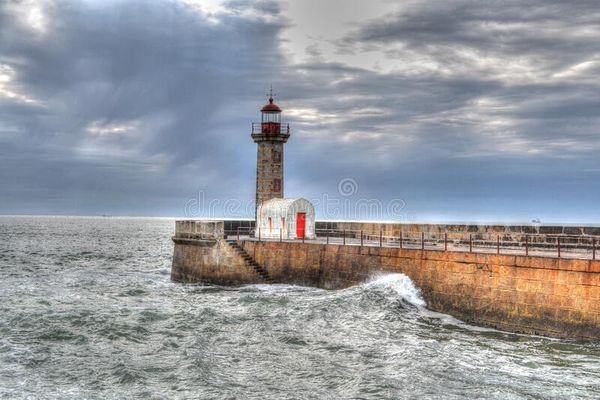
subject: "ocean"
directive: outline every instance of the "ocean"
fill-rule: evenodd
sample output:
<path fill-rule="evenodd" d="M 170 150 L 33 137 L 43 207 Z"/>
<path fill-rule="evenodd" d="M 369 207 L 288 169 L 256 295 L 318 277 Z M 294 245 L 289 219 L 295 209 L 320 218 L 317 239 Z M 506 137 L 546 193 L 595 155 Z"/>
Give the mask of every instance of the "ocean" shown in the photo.
<path fill-rule="evenodd" d="M 359 286 L 334 291 L 286 285 L 250 285 L 236 288 L 170 282 L 170 270 L 174 220 L 163 219 L 68 217 L 4 217 L 0 218 L 0 398 L 5 399 L 411 399 L 531 399 L 600 398 L 600 343 L 582 343 L 507 333 L 469 325 L 450 316 L 428 311 L 417 287 L 403 274 L 376 275 Z"/>

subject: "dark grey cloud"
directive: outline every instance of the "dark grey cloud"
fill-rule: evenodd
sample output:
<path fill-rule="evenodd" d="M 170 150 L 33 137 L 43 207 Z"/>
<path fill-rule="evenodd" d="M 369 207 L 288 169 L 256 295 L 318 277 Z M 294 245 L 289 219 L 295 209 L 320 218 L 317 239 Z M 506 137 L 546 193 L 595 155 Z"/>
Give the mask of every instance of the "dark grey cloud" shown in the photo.
<path fill-rule="evenodd" d="M 592 1 L 555 2 L 541 1 L 478 2 L 453 0 L 441 2 L 412 2 L 394 8 L 377 20 L 358 21 L 334 40 L 339 54 L 348 54 L 388 66 L 382 69 L 361 67 L 339 60 L 316 45 L 302 50 L 310 59 L 294 62 L 281 35 L 295 22 L 283 3 L 272 1 L 230 1 L 215 15 L 204 14 L 196 6 L 177 1 L 53 2 L 41 3 L 43 29 L 32 28 L 28 9 L 35 3 L 3 2 L 0 10 L 0 122 L 0 213 L 123 214 L 182 215 L 187 201 L 203 189 L 207 199 L 253 199 L 255 146 L 249 138 L 249 123 L 257 119 L 264 92 L 272 83 L 294 133 L 287 147 L 286 194 L 320 198 L 325 194 L 338 198 L 337 181 L 348 176 L 358 182 L 360 191 L 351 201 L 364 197 L 388 202 L 401 197 L 406 203 L 403 219 L 531 219 L 600 222 L 596 201 L 600 198 L 599 135 L 600 12 Z"/>
<path fill-rule="evenodd" d="M 176 2 L 124 2 L 86 3 L 57 2 L 43 10 L 48 24 L 47 31 L 37 37 L 17 17 L 29 5 L 16 2 L 3 3 L 1 11 L 0 62 L 11 71 L 14 90 L 36 100 L 32 103 L 16 102 L 10 98 L 1 98 L 2 136 L 2 161 L 6 165 L 19 165 L 16 169 L 3 168 L 5 181 L 14 179 L 11 198 L 2 202 L 8 211 L 19 212 L 19 202 L 8 205 L 27 193 L 39 191 L 40 211 L 49 190 L 67 198 L 73 186 L 80 189 L 76 197 L 91 202 L 83 211 L 103 208 L 95 198 L 96 190 L 108 191 L 115 199 L 163 195 L 167 197 L 175 190 L 183 204 L 185 192 L 192 194 L 200 188 L 227 182 L 237 168 L 242 143 L 249 147 L 248 126 L 270 81 L 284 61 L 276 55 L 278 33 L 287 22 L 283 15 L 268 21 L 267 16 L 278 16 L 277 4 L 255 3 L 230 4 L 237 12 L 221 16 L 218 24 L 210 21 L 195 8 Z M 231 179 L 230 195 L 234 192 L 236 179 Z M 131 213 L 136 209 L 128 205 L 122 212 Z M 181 186 L 173 188 L 174 179 Z"/>
<path fill-rule="evenodd" d="M 583 55 L 598 48 L 593 38 L 598 28 L 598 13 L 597 4 L 594 0 L 558 1 L 528 0 L 516 0 L 477 2 L 469 0 L 448 0 L 429 2 L 415 2 L 410 6 L 362 25 L 352 34 L 340 40 L 340 45 L 348 44 L 375 45 L 399 43 L 419 49 L 446 44 L 452 51 L 461 45 L 493 52 L 497 51 L 519 55 L 525 52 L 551 53 L 560 50 Z"/>
<path fill-rule="evenodd" d="M 423 215 L 467 219 L 472 215 L 498 215 L 497 219 L 527 219 L 527 215 L 556 220 L 598 220 L 592 199 L 598 197 L 597 153 L 600 146 L 600 87 L 597 79 L 600 65 L 600 11 L 593 2 L 493 2 L 445 1 L 416 3 L 375 20 L 364 22 L 337 41 L 339 54 L 354 54 L 367 59 L 382 53 L 387 61 L 397 61 L 399 66 L 386 73 L 367 72 L 334 65 L 296 66 L 327 78 L 331 75 L 348 76 L 345 80 L 326 86 L 327 112 L 344 118 L 325 124 L 299 124 L 308 132 L 326 131 L 333 137 L 342 137 L 349 132 L 358 132 L 349 142 L 330 140 L 331 147 L 324 147 L 320 139 L 313 149 L 318 155 L 301 166 L 305 168 L 316 165 L 311 172 L 316 176 L 327 154 L 342 152 L 341 160 L 329 161 L 328 169 L 333 177 L 351 172 L 363 185 L 364 191 L 378 198 L 390 198 L 392 193 L 400 194 Z M 365 115 L 358 111 L 370 107 L 381 112 Z M 354 101 L 344 101 L 344 96 L 363 95 Z M 309 140 L 324 137 L 315 133 Z M 312 86 L 309 91 L 324 93 Z"/>

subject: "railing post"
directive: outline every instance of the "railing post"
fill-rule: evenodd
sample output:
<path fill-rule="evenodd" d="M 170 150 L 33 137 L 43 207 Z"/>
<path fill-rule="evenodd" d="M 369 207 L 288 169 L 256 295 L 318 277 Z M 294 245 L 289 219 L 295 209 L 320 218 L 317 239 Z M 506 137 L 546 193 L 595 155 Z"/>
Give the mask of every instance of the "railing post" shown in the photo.
<path fill-rule="evenodd" d="M 347 244 L 346 243 L 346 231 L 344 228 L 343 233 L 343 245 Z"/>
<path fill-rule="evenodd" d="M 444 251 L 447 251 L 448 249 L 447 232 L 445 232 L 444 237 Z"/>
<path fill-rule="evenodd" d="M 592 260 L 596 260 L 596 238 L 592 238 Z"/>
<path fill-rule="evenodd" d="M 497 250 L 496 254 L 499 255 L 500 253 L 500 235 L 497 235 Z"/>
<path fill-rule="evenodd" d="M 329 230 L 326 230 L 326 244 L 329 244 Z"/>
<path fill-rule="evenodd" d="M 363 230 L 361 230 L 360 233 L 360 245 L 362 248 L 363 244 Z"/>
<path fill-rule="evenodd" d="M 472 235 L 470 232 L 469 237 L 469 252 L 472 253 L 473 249 Z"/>
<path fill-rule="evenodd" d="M 258 231 L 259 234 L 258 239 L 260 243 L 261 240 L 261 229 L 259 226 Z"/>
<path fill-rule="evenodd" d="M 423 251 L 425 247 L 424 240 L 424 232 L 421 232 L 421 248 Z"/>
<path fill-rule="evenodd" d="M 305 235 L 306 237 L 305 232 L 303 232 L 302 239 L 302 243 L 306 242 L 305 241 Z"/>
<path fill-rule="evenodd" d="M 560 236 L 558 237 L 557 238 L 557 246 L 558 254 L 558 258 L 561 258 L 561 240 Z"/>
<path fill-rule="evenodd" d="M 238 225 L 237 230 L 237 239 L 239 242 L 240 238 L 240 228 Z"/>
<path fill-rule="evenodd" d="M 279 238 L 280 240 L 278 241 L 282 242 L 282 228 L 280 228 L 280 233 Z"/>
<path fill-rule="evenodd" d="M 529 254 L 529 235 L 525 235 L 525 255 L 528 256 Z"/>
<path fill-rule="evenodd" d="M 403 235 L 402 231 L 400 231 L 399 238 L 399 246 L 401 250 L 403 247 Z"/>
<path fill-rule="evenodd" d="M 379 247 L 382 247 L 383 234 L 381 229 L 380 231 L 379 240 Z"/>

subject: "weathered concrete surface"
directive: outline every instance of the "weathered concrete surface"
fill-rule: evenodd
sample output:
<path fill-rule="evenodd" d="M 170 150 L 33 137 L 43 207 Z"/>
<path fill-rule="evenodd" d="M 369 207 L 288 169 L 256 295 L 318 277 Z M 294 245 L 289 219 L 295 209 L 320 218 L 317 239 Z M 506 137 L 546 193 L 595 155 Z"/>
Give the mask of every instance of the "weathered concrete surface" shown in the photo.
<path fill-rule="evenodd" d="M 171 279 L 175 281 L 192 282 L 204 282 L 227 285 L 237 285 L 263 282 L 254 269 L 248 266 L 245 260 L 231 248 L 224 238 L 223 232 L 224 228 L 223 221 L 178 221 L 176 225 L 176 233 L 174 239 L 174 252 L 171 273 Z"/>
<path fill-rule="evenodd" d="M 377 272 L 399 272 L 408 275 L 421 290 L 430 309 L 452 315 L 472 323 L 485 325 L 509 331 L 579 339 L 600 339 L 600 261 L 481 254 L 336 245 L 242 241 L 241 245 L 260 264 L 266 268 L 274 281 L 333 289 L 345 288 L 363 282 Z"/>

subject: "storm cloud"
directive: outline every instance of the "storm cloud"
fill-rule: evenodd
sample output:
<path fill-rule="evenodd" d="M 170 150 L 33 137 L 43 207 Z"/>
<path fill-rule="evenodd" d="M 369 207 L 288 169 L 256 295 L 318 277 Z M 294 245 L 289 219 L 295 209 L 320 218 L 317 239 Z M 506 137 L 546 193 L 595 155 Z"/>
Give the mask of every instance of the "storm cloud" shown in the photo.
<path fill-rule="evenodd" d="M 376 200 L 385 205 L 400 199 L 405 204 L 400 213 L 375 212 L 357 217 L 411 220 L 528 221 L 535 217 L 547 222 L 599 222 L 600 135 L 600 10 L 593 1 L 496 1 L 373 2 L 373 15 L 347 11 L 338 20 L 332 11 L 329 31 L 306 17 L 344 6 L 344 2 L 332 0 L 321 8 L 318 2 L 172 1 L 6 1 L 0 7 L 0 213 L 27 214 L 101 214 L 181 216 L 189 213 L 190 202 L 217 200 L 212 216 L 251 216 L 247 207 L 230 208 L 253 199 L 256 149 L 248 134 L 271 84 L 293 132 L 286 148 L 286 195 L 315 199 Z M 338 193 L 338 183 L 347 177 L 358 185 L 349 199 Z M 319 217 L 355 217 L 349 213 L 331 216 L 320 204 Z"/>

